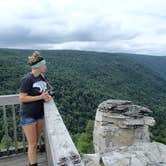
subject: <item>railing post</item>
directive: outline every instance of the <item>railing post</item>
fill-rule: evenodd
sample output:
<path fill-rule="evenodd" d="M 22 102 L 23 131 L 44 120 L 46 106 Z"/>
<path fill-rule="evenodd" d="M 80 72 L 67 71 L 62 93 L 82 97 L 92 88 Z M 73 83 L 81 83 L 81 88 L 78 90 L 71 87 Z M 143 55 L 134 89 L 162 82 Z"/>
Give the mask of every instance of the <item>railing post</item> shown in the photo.
<path fill-rule="evenodd" d="M 18 150 L 17 143 L 17 133 L 16 120 L 15 109 L 14 105 L 12 105 L 12 109 L 13 121 L 13 127 L 14 131 L 13 129 L 14 138 L 15 148 L 15 152 L 16 154 Z"/>
<path fill-rule="evenodd" d="M 26 152 L 26 139 L 22 128 L 21 126 L 21 131 L 23 142 L 23 150 L 25 154 Z M 21 110 L 21 103 L 20 105 L 20 112 Z"/>
<path fill-rule="evenodd" d="M 8 148 L 9 141 L 8 128 L 7 117 L 6 112 L 6 108 L 4 104 L 3 107 L 3 116 L 4 126 L 6 139 L 7 147 L 7 153 L 9 156 L 9 146 Z"/>

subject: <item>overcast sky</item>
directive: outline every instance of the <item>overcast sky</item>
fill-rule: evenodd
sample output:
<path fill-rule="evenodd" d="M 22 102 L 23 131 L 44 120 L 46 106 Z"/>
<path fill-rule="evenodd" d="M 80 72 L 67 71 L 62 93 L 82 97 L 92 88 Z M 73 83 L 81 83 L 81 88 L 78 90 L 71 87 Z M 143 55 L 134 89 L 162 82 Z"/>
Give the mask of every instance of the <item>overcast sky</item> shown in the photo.
<path fill-rule="evenodd" d="M 166 55 L 166 0 L 25 0 L 27 1 L 19 0 L 0 0 L 0 47 L 5 48 L 17 48 L 40 49 L 72 49 L 114 52 L 123 52 L 158 55 Z"/>

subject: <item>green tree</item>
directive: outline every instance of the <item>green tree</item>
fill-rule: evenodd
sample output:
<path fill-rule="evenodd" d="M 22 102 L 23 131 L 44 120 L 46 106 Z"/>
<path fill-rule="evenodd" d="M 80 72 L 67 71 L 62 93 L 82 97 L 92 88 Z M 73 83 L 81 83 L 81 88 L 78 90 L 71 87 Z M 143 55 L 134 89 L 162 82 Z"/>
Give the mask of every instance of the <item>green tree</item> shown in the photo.
<path fill-rule="evenodd" d="M 8 136 L 7 138 L 6 135 L 4 135 L 1 141 L 1 144 L 2 148 L 9 149 L 10 147 L 11 145 L 12 147 L 12 138 Z"/>
<path fill-rule="evenodd" d="M 93 141 L 93 131 L 94 121 L 90 120 L 89 120 L 86 127 L 85 132 L 83 132 L 80 136 L 78 140 L 77 146 L 79 153 L 92 153 L 94 152 Z"/>

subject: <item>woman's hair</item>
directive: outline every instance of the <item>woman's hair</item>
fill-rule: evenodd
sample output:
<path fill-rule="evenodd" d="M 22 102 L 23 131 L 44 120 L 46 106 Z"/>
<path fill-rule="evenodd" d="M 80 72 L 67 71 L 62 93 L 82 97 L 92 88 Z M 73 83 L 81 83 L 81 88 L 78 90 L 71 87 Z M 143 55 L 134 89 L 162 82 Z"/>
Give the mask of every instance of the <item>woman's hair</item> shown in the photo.
<path fill-rule="evenodd" d="M 28 57 L 28 59 L 27 63 L 31 66 L 39 62 L 44 59 L 40 54 L 38 51 L 34 51 L 32 55 Z"/>

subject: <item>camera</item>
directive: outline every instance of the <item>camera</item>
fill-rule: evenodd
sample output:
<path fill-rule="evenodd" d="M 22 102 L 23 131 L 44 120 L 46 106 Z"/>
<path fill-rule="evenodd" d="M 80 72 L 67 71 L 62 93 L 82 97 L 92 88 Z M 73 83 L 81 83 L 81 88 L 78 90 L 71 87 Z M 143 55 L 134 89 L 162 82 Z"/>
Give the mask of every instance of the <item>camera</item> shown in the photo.
<path fill-rule="evenodd" d="M 51 90 L 48 90 L 48 94 L 53 97 L 54 95 L 55 97 L 55 91 Z"/>

